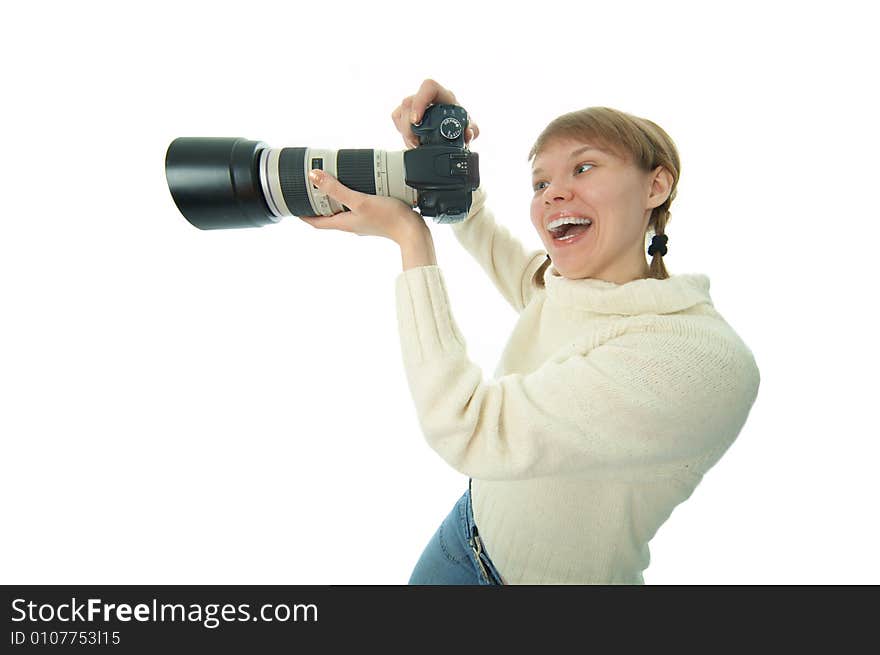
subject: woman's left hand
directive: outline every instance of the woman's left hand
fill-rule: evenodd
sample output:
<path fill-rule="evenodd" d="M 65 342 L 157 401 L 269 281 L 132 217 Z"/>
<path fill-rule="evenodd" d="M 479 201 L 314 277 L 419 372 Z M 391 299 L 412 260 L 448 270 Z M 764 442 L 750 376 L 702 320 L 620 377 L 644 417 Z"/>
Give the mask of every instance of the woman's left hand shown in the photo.
<path fill-rule="evenodd" d="M 350 209 L 330 216 L 302 216 L 301 219 L 318 229 L 334 229 L 354 233 L 360 236 L 376 236 L 388 238 L 400 244 L 404 238 L 415 230 L 428 230 L 424 219 L 401 200 L 389 197 L 362 193 L 347 187 L 325 171 L 312 171 L 309 175 L 311 181 L 323 192 Z M 319 178 L 314 177 L 318 172 Z"/>

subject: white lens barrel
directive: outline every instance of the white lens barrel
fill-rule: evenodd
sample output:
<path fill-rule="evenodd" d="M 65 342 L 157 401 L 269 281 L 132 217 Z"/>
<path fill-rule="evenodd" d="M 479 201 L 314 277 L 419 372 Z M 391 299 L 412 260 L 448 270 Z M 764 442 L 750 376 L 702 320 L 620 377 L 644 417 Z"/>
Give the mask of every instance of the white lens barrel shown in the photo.
<path fill-rule="evenodd" d="M 376 165 L 376 181 L 377 195 L 384 195 L 396 198 L 406 203 L 411 207 L 416 207 L 418 200 L 418 193 L 416 189 L 405 184 L 406 174 L 404 159 L 405 151 L 384 151 L 376 150 L 377 156 L 380 152 L 382 156 L 381 168 L 382 172 L 380 176 L 380 166 Z M 380 182 L 381 176 L 384 192 L 379 194 Z"/>
<path fill-rule="evenodd" d="M 417 204 L 418 194 L 417 190 L 405 184 L 404 151 L 393 151 L 373 150 L 373 176 L 375 180 L 376 195 L 394 197 L 414 208 Z M 337 150 L 305 148 L 302 159 L 302 178 L 311 212 L 302 215 L 319 215 L 328 216 L 344 211 L 343 206 L 332 198 L 315 187 L 309 180 L 308 173 L 314 168 L 320 168 L 338 179 L 337 162 Z M 282 148 L 267 148 L 261 151 L 259 165 L 260 181 L 267 204 L 274 217 L 278 220 L 293 213 L 285 200 L 281 180 L 280 163 Z M 298 206 L 302 206 L 305 199 L 301 196 L 297 202 Z"/>

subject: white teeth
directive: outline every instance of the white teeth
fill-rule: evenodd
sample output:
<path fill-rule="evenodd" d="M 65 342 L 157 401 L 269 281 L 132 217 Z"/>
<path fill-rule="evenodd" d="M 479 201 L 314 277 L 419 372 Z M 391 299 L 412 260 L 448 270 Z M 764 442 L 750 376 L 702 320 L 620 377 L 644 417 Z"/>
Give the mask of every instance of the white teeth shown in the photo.
<path fill-rule="evenodd" d="M 592 222 L 590 219 L 577 217 L 563 217 L 553 221 L 546 226 L 549 231 L 553 231 L 566 224 L 586 224 L 590 225 Z"/>

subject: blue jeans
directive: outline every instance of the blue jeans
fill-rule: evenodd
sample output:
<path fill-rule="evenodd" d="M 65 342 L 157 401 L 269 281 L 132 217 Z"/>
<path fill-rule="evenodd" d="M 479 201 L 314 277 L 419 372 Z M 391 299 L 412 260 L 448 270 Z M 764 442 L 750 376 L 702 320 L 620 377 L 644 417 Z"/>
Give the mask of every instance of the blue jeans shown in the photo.
<path fill-rule="evenodd" d="M 471 479 L 468 489 L 457 502 L 449 514 L 432 537 L 415 566 L 408 584 L 413 585 L 502 585 L 501 577 L 491 560 L 481 541 L 474 519 L 471 501 Z"/>

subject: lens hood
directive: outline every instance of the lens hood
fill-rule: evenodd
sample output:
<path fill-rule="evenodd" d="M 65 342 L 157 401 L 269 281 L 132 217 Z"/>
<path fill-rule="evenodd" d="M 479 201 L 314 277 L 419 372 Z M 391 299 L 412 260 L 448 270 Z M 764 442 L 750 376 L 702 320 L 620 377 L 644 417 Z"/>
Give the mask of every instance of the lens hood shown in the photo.
<path fill-rule="evenodd" d="M 269 209 L 262 195 L 259 171 L 259 153 L 267 144 L 242 138 L 210 137 L 180 137 L 173 140 L 167 151 L 165 162 L 166 179 L 174 202 L 185 218 L 200 230 L 257 227 L 279 221 Z"/>

